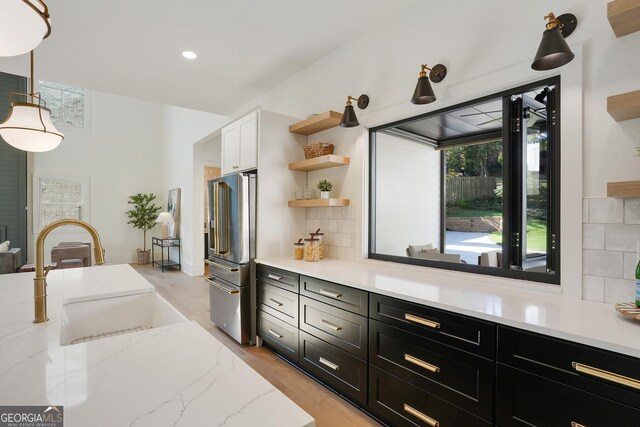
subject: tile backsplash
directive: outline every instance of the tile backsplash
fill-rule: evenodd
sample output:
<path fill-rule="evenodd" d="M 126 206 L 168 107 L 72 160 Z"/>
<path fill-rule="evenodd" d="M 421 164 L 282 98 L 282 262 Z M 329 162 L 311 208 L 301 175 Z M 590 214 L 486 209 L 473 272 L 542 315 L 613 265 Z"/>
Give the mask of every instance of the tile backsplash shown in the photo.
<path fill-rule="evenodd" d="M 324 234 L 326 257 L 350 260 L 355 260 L 355 249 L 356 227 L 354 215 L 354 206 L 347 207 L 327 207 L 307 208 L 306 229 L 306 233 L 315 232 L 319 227 Z M 308 238 L 308 234 L 300 237 Z"/>
<path fill-rule="evenodd" d="M 587 198 L 583 199 L 583 299 L 611 303 L 634 300 L 635 280 L 635 270 L 638 259 L 638 243 L 640 239 L 640 199 Z"/>

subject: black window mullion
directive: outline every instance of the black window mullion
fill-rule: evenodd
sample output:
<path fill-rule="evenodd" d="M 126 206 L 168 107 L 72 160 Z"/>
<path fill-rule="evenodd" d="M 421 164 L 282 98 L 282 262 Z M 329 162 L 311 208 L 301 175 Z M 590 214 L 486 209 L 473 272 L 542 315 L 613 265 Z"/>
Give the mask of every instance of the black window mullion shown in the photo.
<path fill-rule="evenodd" d="M 560 224 L 560 151 L 560 112 L 558 108 L 559 102 L 559 89 L 557 86 L 549 89 L 547 97 L 547 115 L 548 119 L 547 130 L 547 139 L 548 143 L 547 148 L 548 153 L 547 168 L 547 204 L 548 208 L 547 229 L 547 262 L 546 267 L 548 272 L 555 272 L 555 274 L 559 274 L 558 268 L 559 264 Z"/>
<path fill-rule="evenodd" d="M 522 97 L 504 97 L 506 115 L 505 138 L 503 155 L 504 159 L 503 198 L 504 207 L 503 224 L 503 268 L 522 269 L 522 241 L 523 219 L 523 167 L 522 163 L 523 155 L 523 118 Z"/>

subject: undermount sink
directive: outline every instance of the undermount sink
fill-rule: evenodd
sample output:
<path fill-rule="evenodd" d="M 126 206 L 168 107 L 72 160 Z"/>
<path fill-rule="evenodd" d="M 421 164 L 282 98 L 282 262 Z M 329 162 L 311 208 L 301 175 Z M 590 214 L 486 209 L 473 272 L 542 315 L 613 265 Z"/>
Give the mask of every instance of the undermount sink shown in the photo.
<path fill-rule="evenodd" d="M 186 322 L 186 318 L 157 293 L 153 292 L 139 294 L 104 298 L 64 304 L 62 308 L 60 344 L 65 345 L 75 344 L 148 329 L 179 323 Z"/>

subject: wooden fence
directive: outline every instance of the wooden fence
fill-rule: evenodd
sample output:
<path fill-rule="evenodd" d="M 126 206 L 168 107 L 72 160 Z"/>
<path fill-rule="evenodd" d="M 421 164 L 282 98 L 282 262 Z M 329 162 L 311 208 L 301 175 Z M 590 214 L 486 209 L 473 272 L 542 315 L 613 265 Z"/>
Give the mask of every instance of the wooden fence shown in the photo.
<path fill-rule="evenodd" d="M 495 191 L 498 181 L 496 177 L 446 177 L 446 201 L 470 200 L 485 199 L 491 199 L 496 198 Z"/>

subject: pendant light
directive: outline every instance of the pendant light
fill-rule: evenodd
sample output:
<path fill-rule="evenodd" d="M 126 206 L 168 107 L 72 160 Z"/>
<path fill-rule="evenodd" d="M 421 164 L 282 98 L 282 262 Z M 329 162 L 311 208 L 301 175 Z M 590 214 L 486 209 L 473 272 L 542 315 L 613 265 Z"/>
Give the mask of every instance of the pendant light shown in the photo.
<path fill-rule="evenodd" d="M 564 39 L 572 34 L 577 25 L 577 18 L 571 14 L 564 14 L 557 17 L 551 12 L 543 18 L 547 20 L 546 29 L 543 33 L 542 39 L 533 62 L 531 68 L 538 71 L 551 70 L 562 66 L 570 62 L 575 56 Z"/>
<path fill-rule="evenodd" d="M 446 77 L 447 70 L 445 66 L 441 64 L 437 64 L 433 68 L 429 68 L 426 64 L 421 64 L 421 70 L 417 84 L 412 97 L 411 102 L 418 105 L 431 103 L 435 101 L 436 99 L 435 95 L 429 81 L 430 80 L 435 83 L 442 81 Z M 429 77 L 427 77 L 426 69 L 430 71 Z"/>
<path fill-rule="evenodd" d="M 33 50 L 39 45 L 42 40 L 50 35 L 51 31 L 51 26 L 49 13 L 46 4 L 40 0 L 31 1 L 27 0 L 0 0 L 0 57 L 21 55 Z"/>
<path fill-rule="evenodd" d="M 41 97 L 40 93 L 34 93 L 34 80 L 33 51 L 31 51 L 31 70 L 30 93 L 10 93 L 11 104 L 9 114 L 4 122 L 0 123 L 0 136 L 10 145 L 20 150 L 34 152 L 45 152 L 56 148 L 65 136 L 56 129 L 51 119 L 51 111 L 46 107 L 46 103 Z M 25 97 L 28 102 L 14 102 L 14 97 Z"/>
<path fill-rule="evenodd" d="M 368 106 L 369 102 L 369 97 L 364 94 L 357 98 L 357 99 L 348 95 L 345 108 L 340 125 L 342 127 L 355 127 L 360 125 L 351 102 L 351 100 L 357 100 L 357 104 L 360 109 L 364 109 Z"/>

